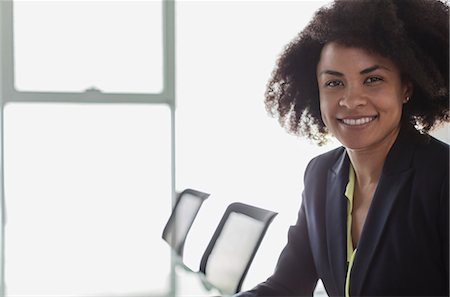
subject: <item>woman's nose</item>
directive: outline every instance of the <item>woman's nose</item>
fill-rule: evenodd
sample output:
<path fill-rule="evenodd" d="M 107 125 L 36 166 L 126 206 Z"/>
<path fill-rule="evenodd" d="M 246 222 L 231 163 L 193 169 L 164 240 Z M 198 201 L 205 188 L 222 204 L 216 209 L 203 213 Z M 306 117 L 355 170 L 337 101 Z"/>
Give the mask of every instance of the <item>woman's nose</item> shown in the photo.
<path fill-rule="evenodd" d="M 357 86 L 349 86 L 344 93 L 342 98 L 339 101 L 339 105 L 347 108 L 352 109 L 360 106 L 364 106 L 366 103 L 366 97 L 361 87 Z"/>

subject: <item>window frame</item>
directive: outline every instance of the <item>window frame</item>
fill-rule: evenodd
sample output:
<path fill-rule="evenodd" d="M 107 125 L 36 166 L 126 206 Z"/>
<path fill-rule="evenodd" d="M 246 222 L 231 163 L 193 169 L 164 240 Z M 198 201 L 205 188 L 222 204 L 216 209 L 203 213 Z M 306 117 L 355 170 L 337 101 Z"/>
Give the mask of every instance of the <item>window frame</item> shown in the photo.
<path fill-rule="evenodd" d="M 161 93 L 105 93 L 95 90 L 87 90 L 83 92 L 51 92 L 19 91 L 15 89 L 14 82 L 14 50 L 13 1 L 11 0 L 1 1 L 0 7 L 1 25 L 1 43 L 2 47 L 1 56 L 2 103 L 13 102 L 54 102 L 97 103 L 140 103 L 167 104 L 172 107 L 175 103 L 175 25 L 174 0 L 162 0 L 163 16 L 162 20 L 163 38 L 163 87 Z"/>
<path fill-rule="evenodd" d="M 176 105 L 175 92 L 175 0 L 162 0 L 163 60 L 163 85 L 161 93 L 106 93 L 95 90 L 87 90 L 83 92 L 43 92 L 17 91 L 14 86 L 14 55 L 13 0 L 2 0 L 0 4 L 0 106 L 0 218 L 1 225 L 0 230 L 0 297 L 5 296 L 5 225 L 6 219 L 5 215 L 4 176 L 4 131 L 3 120 L 5 105 L 10 102 L 45 103 L 79 103 L 88 104 L 92 103 L 109 104 L 132 104 L 136 103 L 147 104 L 166 104 L 170 108 L 171 158 L 171 183 L 172 203 L 174 203 L 176 195 L 175 188 L 175 109 Z M 173 256 L 170 265 L 170 284 L 165 296 L 174 296 L 176 291 L 175 261 Z"/>

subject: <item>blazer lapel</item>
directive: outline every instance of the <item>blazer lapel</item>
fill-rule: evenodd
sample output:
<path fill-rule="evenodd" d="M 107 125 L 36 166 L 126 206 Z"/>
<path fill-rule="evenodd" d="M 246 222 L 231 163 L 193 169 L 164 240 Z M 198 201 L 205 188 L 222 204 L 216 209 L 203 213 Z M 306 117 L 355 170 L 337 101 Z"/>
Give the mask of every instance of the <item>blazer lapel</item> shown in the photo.
<path fill-rule="evenodd" d="M 358 245 L 358 250 L 356 254 L 352 268 L 350 287 L 350 295 L 361 295 L 365 280 L 372 261 L 391 212 L 399 196 L 400 192 L 404 187 L 412 173 L 411 162 L 414 152 L 414 140 L 424 139 L 424 136 L 420 136 L 417 132 L 413 133 L 406 131 L 400 131 L 399 136 L 387 156 L 380 179 L 368 212 Z M 409 130 L 405 126 L 403 130 Z"/>
<path fill-rule="evenodd" d="M 350 295 L 361 295 L 361 291 L 369 268 L 380 240 L 382 234 L 388 221 L 389 216 L 397 199 L 398 199 L 400 190 L 402 189 L 411 174 L 412 170 L 408 170 L 397 175 L 389 176 L 385 175 L 380 178 L 379 184 L 373 198 L 363 229 L 358 246 L 358 250 L 356 254 L 352 268 L 351 279 Z"/>
<path fill-rule="evenodd" d="M 333 277 L 337 294 L 343 294 L 345 282 L 346 264 L 346 234 L 347 202 L 344 195 L 345 189 L 348 182 L 349 166 L 349 160 L 344 149 L 342 154 L 334 165 L 329 171 L 327 180 L 326 225 L 326 229 L 328 256 Z"/>

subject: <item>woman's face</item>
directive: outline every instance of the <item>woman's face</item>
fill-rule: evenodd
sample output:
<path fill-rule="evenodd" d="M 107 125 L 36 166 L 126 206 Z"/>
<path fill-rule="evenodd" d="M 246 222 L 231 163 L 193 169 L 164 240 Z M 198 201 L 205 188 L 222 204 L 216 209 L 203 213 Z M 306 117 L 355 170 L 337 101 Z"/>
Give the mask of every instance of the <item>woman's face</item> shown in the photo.
<path fill-rule="evenodd" d="M 403 105 L 411 94 L 410 84 L 403 83 L 401 77 L 399 69 L 391 60 L 359 48 L 348 47 L 332 42 L 326 44 L 322 50 L 316 73 L 319 88 L 321 116 L 328 129 L 346 148 L 356 150 L 364 150 L 392 144 L 398 134 Z"/>

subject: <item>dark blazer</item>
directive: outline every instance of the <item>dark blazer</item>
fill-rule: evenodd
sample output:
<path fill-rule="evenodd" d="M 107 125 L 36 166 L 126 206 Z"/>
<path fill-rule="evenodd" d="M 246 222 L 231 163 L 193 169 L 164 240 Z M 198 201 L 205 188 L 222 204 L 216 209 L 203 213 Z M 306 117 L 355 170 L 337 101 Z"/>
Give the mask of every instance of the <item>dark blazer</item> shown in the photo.
<path fill-rule="evenodd" d="M 401 130 L 386 159 L 379 182 L 369 209 L 359 242 L 351 273 L 350 296 L 449 296 L 449 146 L 429 136 L 420 134 L 412 127 L 404 126 Z M 349 159 L 344 148 L 341 147 L 317 157 L 310 162 L 305 172 L 303 198 L 296 225 L 290 227 L 288 234 L 288 242 L 281 254 L 275 272 L 268 280 L 249 291 L 238 294 L 239 297 L 267 296 L 301 296 L 312 295 L 318 279 L 321 279 L 329 296 L 344 296 L 346 269 L 346 231 L 347 201 L 344 196 L 349 174 Z"/>

